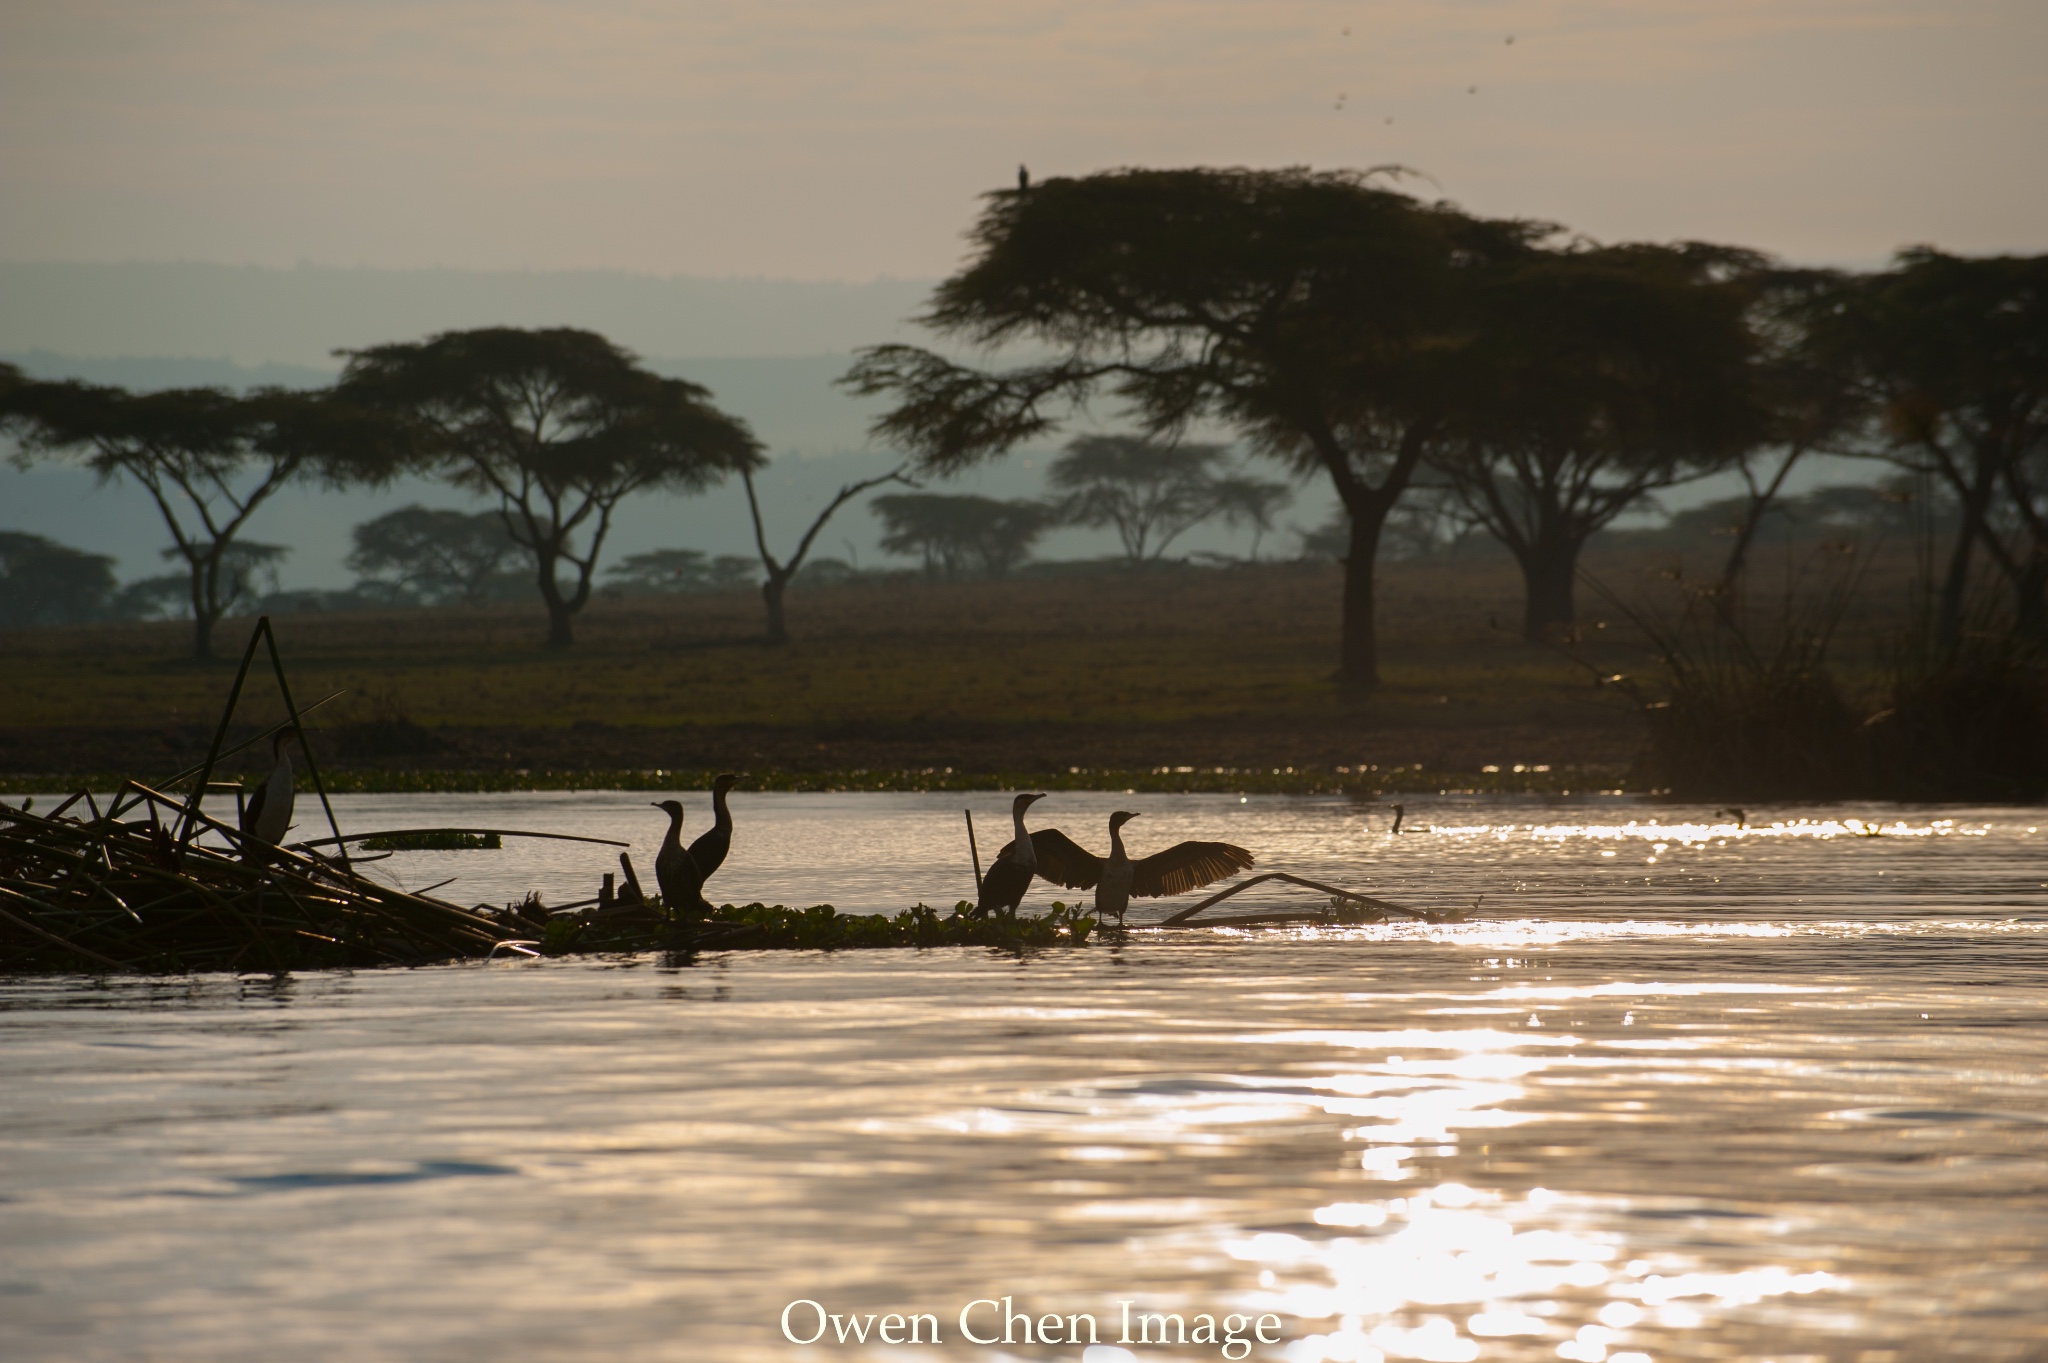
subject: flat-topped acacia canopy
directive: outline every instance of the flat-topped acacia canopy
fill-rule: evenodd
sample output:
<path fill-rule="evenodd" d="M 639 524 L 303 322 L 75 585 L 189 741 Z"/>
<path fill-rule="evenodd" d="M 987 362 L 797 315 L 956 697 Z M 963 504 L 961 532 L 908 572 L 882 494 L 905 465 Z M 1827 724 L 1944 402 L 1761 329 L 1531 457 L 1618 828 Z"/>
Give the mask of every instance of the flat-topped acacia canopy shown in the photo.
<path fill-rule="evenodd" d="M 502 327 L 443 333 L 419 342 L 388 344 L 350 352 L 337 392 L 369 408 L 403 414 L 415 425 L 423 457 L 459 485 L 496 498 L 513 539 L 532 557 L 537 586 L 550 614 L 549 646 L 564 647 L 572 641 L 571 619 L 589 600 L 595 568 L 617 506 L 628 494 L 652 488 L 691 493 L 763 462 L 758 443 L 743 422 L 715 408 L 705 387 L 642 369 L 634 356 L 596 333 L 570 328 L 528 330 Z M 557 573 L 564 561 L 576 571 L 574 585 L 565 591 Z"/>

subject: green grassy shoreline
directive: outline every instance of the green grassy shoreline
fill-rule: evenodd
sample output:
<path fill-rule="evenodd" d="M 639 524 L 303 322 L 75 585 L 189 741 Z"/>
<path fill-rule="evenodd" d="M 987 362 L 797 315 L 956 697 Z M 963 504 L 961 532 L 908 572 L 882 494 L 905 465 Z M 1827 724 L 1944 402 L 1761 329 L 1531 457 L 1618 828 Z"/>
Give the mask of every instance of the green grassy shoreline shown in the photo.
<path fill-rule="evenodd" d="M 790 792 L 903 792 L 1024 790 L 1187 793 L 1383 796 L 1438 794 L 1516 794 L 1557 795 L 1628 792 L 1623 772 L 1599 767 L 1562 768 L 1549 771 L 1449 772 L 1414 767 L 1381 770 L 1245 769 L 1074 769 L 1064 773 L 1038 771 L 972 772 L 937 769 L 766 770 L 745 774 L 741 790 Z M 400 794 L 607 791 L 694 791 L 708 789 L 715 770 L 523 769 L 484 771 L 369 768 L 321 772 L 329 793 Z M 26 795 L 87 789 L 110 792 L 126 778 L 110 773 L 0 775 L 0 795 Z M 302 776 L 302 790 L 310 791 L 312 782 Z"/>

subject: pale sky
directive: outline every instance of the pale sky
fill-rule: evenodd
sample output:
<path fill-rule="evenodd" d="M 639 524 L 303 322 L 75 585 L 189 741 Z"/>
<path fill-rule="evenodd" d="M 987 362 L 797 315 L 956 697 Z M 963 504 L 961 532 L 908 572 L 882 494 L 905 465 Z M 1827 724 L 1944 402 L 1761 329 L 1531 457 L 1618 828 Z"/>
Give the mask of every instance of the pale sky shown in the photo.
<path fill-rule="evenodd" d="M 1413 166 L 1471 210 L 1551 218 L 1598 238 L 1730 240 L 1802 260 L 1874 263 L 1902 244 L 1929 241 L 1957 251 L 2048 251 L 2048 4 L 2041 0 L 1349 0 L 757 0 L 750 4 L 636 0 L 9 0 L 0 7 L 0 260 L 622 270 L 817 280 L 931 279 L 953 268 L 981 192 L 1012 183 L 1019 161 L 1043 177 L 1126 165 Z"/>

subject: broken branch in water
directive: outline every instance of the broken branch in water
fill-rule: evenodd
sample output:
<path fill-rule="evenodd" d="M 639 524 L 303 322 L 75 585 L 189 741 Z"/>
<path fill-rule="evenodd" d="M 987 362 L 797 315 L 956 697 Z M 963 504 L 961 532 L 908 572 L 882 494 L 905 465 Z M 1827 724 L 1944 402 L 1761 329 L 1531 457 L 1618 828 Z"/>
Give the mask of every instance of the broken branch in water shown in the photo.
<path fill-rule="evenodd" d="M 1284 872 L 1266 872 L 1240 881 L 1163 920 L 1161 926 L 1184 926 L 1209 907 L 1259 884 L 1271 881 L 1280 881 L 1316 890 L 1331 896 L 1334 908 L 1342 915 L 1346 905 L 1357 905 L 1360 910 L 1382 916 L 1397 915 L 1420 921 L 1434 922 L 1447 921 L 1453 916 L 1411 909 L 1369 896 Z M 1210 920 L 1202 926 L 1262 923 L 1329 921 L 1329 911 L 1311 912 L 1262 914 L 1230 920 Z"/>

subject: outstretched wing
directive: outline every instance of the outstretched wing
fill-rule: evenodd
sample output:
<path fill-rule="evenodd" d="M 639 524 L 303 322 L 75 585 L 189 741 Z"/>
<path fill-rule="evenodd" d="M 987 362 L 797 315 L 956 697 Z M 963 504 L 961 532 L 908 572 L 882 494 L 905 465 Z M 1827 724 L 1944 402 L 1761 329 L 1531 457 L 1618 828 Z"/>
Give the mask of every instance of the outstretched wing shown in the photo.
<path fill-rule="evenodd" d="M 1243 848 L 1219 842 L 1186 841 L 1133 863 L 1132 895 L 1146 897 L 1174 895 L 1199 888 L 1253 866 L 1254 857 Z"/>
<path fill-rule="evenodd" d="M 1037 874 L 1044 879 L 1067 888 L 1091 889 L 1099 882 L 1104 860 L 1080 847 L 1058 829 L 1040 829 L 1030 833 Z M 1010 854 L 1014 845 L 1013 841 L 1004 845 L 997 855 L 998 861 Z"/>

